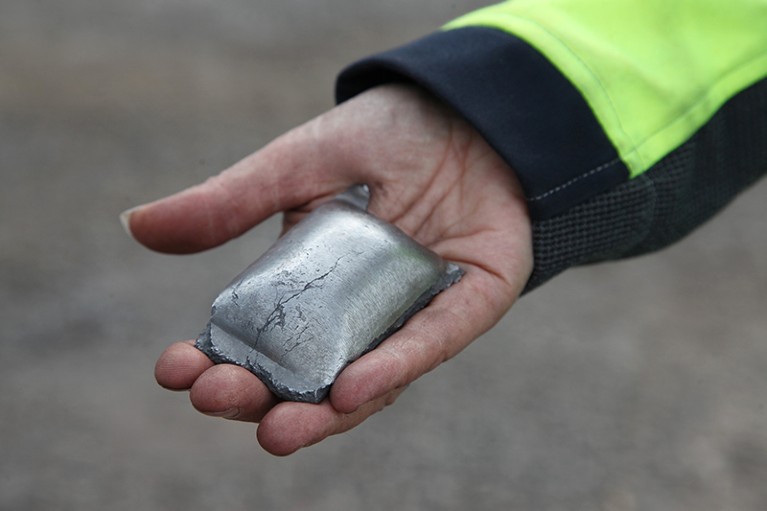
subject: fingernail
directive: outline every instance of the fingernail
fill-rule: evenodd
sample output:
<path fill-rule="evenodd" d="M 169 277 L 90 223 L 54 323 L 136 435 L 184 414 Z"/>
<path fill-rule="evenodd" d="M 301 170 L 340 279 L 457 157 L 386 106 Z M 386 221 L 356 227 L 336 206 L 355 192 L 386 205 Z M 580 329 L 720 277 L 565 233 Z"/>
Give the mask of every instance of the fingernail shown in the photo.
<path fill-rule="evenodd" d="M 228 419 L 233 419 L 239 416 L 241 410 L 237 407 L 233 407 L 223 411 L 217 412 L 206 412 L 206 415 L 213 416 L 211 417 L 216 417 Z"/>
<path fill-rule="evenodd" d="M 120 222 L 123 228 L 128 235 L 133 239 L 135 239 L 131 230 L 130 225 L 130 218 L 133 212 L 141 208 L 143 206 L 138 206 L 131 208 L 124 211 L 119 215 Z"/>

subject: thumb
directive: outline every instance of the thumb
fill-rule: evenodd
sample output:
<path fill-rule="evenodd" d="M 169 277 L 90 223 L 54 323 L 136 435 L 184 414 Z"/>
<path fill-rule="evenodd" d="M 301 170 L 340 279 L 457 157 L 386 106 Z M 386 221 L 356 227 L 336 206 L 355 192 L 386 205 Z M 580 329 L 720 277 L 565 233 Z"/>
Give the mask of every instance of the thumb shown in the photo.
<path fill-rule="evenodd" d="M 277 212 L 295 208 L 315 200 L 331 196 L 345 188 L 348 180 L 343 178 L 340 171 L 343 167 L 332 151 L 323 150 L 309 124 L 290 132 L 216 176 L 210 178 L 204 182 L 170 196 L 126 211 L 121 217 L 123 224 L 134 239 L 153 250 L 170 253 L 192 253 L 219 245 L 241 234 Z"/>

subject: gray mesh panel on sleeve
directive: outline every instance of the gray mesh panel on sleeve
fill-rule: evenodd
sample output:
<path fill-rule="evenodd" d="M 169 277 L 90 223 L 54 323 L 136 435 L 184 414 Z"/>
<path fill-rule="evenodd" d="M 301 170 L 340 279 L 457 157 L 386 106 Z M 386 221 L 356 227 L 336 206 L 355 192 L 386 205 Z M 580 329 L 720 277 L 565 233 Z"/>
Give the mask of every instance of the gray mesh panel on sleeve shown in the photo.
<path fill-rule="evenodd" d="M 767 171 L 767 80 L 763 80 L 733 98 L 700 130 L 686 142 L 640 176 L 624 183 L 573 208 L 564 214 L 532 224 L 535 266 L 525 291 L 530 291 L 570 267 L 580 265 L 635 256 L 660 249 L 680 239 L 712 216 Z"/>

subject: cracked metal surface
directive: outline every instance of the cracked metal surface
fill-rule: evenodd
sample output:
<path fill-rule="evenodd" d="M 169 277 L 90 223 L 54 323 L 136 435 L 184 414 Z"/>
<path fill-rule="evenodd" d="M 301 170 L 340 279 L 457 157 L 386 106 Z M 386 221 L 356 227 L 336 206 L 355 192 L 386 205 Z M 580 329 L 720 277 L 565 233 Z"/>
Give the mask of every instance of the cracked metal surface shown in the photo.
<path fill-rule="evenodd" d="M 367 187 L 357 186 L 318 208 L 293 228 L 233 281 L 215 300 L 208 325 L 195 344 L 215 362 L 235 363 L 252 371 L 281 399 L 318 403 L 326 396 L 333 381 L 346 365 L 385 339 L 440 292 L 460 279 L 462 270 L 411 239 L 396 227 L 367 213 Z"/>

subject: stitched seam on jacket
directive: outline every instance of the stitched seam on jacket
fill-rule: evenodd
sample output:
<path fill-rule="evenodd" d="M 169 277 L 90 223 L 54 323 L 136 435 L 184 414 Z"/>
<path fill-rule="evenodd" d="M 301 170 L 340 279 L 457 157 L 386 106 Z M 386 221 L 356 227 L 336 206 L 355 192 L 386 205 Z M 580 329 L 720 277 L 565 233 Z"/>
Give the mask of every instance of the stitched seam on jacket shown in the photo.
<path fill-rule="evenodd" d="M 621 161 L 619 157 L 612 160 L 586 172 L 542 194 L 532 197 L 527 198 L 527 200 L 532 202 L 542 200 L 567 188 L 579 181 L 587 178 L 599 173 L 613 166 Z"/>

